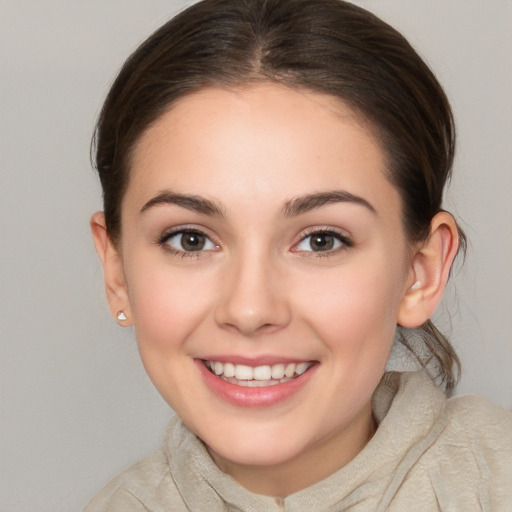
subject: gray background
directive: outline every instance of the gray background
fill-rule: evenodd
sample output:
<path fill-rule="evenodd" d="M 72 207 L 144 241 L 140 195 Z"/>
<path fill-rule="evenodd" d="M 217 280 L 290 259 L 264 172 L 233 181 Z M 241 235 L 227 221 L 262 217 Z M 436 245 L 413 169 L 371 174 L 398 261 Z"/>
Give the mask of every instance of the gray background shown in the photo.
<path fill-rule="evenodd" d="M 151 386 L 139 362 L 132 331 L 119 328 L 108 314 L 99 264 L 94 253 L 88 229 L 89 214 L 100 208 L 100 191 L 87 155 L 93 125 L 109 83 L 128 53 L 154 29 L 185 4 L 179 0 L 72 1 L 68 0 L 0 0 L 1 104 L 0 244 L 1 256 L 0 292 L 1 380 L 0 511 L 5 512 L 59 512 L 79 510 L 102 485 L 123 468 L 158 447 L 165 424 L 172 413 Z M 451 326 L 453 342 L 461 355 L 465 372 L 458 393 L 476 393 L 512 409 L 512 200 L 512 51 L 512 2 L 508 0 L 362 0 L 357 2 L 378 14 L 404 32 L 437 73 L 453 103 L 460 134 L 455 177 L 445 204 L 458 215 L 472 243 L 464 269 L 457 271 L 439 314 L 444 328 Z"/>

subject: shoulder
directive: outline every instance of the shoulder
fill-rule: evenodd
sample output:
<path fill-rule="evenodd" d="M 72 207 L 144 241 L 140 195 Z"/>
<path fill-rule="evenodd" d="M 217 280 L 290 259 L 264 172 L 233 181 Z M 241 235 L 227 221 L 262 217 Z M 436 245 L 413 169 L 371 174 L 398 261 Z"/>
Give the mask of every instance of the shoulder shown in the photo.
<path fill-rule="evenodd" d="M 446 450 L 450 447 L 458 448 L 462 453 L 467 453 L 466 458 L 471 458 L 478 467 L 483 476 L 497 478 L 505 472 L 512 482 L 512 413 L 481 398 L 472 396 L 465 396 L 448 399 L 444 413 L 447 426 L 445 434 L 440 438 L 442 447 Z"/>
<path fill-rule="evenodd" d="M 512 412 L 507 411 L 481 398 L 467 396 L 448 399 L 443 411 L 437 422 L 439 429 L 430 447 L 419 460 L 416 468 L 418 475 L 423 474 L 431 484 L 439 503 L 451 504 L 455 497 L 465 503 L 480 504 L 483 510 L 508 510 L 512 503 L 512 490 L 510 486 L 512 479 Z"/>
<path fill-rule="evenodd" d="M 512 451 L 512 412 L 506 410 L 491 403 L 484 399 L 474 396 L 461 396 L 447 400 L 442 419 L 447 423 L 446 438 L 454 443 L 457 438 L 470 445 L 472 449 L 477 448 L 483 452 L 487 451 L 491 454 L 499 454 L 501 450 L 507 453 Z"/>
<path fill-rule="evenodd" d="M 391 423 L 394 428 L 403 430 L 402 424 L 407 423 L 405 435 L 410 435 L 407 452 L 393 478 L 397 491 L 392 500 L 390 510 L 459 510 L 508 511 L 512 509 L 512 413 L 492 404 L 482 398 L 466 396 L 447 399 L 426 375 L 414 373 L 399 376 L 393 375 L 386 381 L 389 386 L 399 380 L 402 387 L 394 395 L 394 401 L 402 402 L 399 406 L 400 417 Z"/>
<path fill-rule="evenodd" d="M 164 454 L 160 451 L 138 462 L 121 473 L 107 484 L 93 500 L 85 507 L 84 512 L 136 512 L 150 510 L 156 512 L 165 511 L 161 506 L 163 494 L 167 495 L 164 500 L 171 504 L 180 504 L 180 496 L 172 481 L 168 466 Z"/>

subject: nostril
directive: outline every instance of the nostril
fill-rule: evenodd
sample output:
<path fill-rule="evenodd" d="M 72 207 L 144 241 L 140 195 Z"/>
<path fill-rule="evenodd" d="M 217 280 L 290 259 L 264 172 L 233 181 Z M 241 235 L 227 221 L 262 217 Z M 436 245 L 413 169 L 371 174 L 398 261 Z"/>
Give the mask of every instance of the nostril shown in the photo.
<path fill-rule="evenodd" d="M 254 260 L 254 255 L 250 255 L 249 261 L 245 260 L 239 268 L 231 268 L 230 273 L 223 285 L 223 293 L 219 295 L 215 311 L 215 320 L 219 326 L 229 331 L 235 331 L 247 336 L 252 336 L 257 334 L 274 332 L 286 326 L 290 319 L 290 312 L 285 294 L 279 292 L 277 279 L 270 279 L 268 262 L 264 265 Z"/>
<path fill-rule="evenodd" d="M 281 326 L 275 324 L 267 323 L 261 324 L 257 322 L 252 323 L 248 322 L 241 322 L 239 321 L 235 323 L 224 323 L 220 326 L 225 330 L 238 333 L 248 337 L 255 336 L 261 334 L 270 334 L 277 331 L 281 329 Z"/>
<path fill-rule="evenodd" d="M 281 326 L 279 325 L 269 323 L 262 325 L 258 330 L 258 332 L 263 333 L 270 333 L 280 330 Z"/>

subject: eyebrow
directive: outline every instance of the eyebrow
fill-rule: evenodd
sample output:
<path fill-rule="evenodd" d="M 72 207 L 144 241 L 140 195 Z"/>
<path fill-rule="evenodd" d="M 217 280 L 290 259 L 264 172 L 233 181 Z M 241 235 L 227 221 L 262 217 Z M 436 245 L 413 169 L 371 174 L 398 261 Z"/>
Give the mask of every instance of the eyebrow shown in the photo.
<path fill-rule="evenodd" d="M 320 192 L 294 198 L 287 202 L 283 208 L 282 213 L 283 217 L 293 217 L 330 204 L 339 203 L 354 203 L 363 206 L 371 212 L 377 214 L 375 208 L 365 199 L 345 191 L 336 190 L 334 191 Z M 201 214 L 219 217 L 224 217 L 224 213 L 221 207 L 209 200 L 200 196 L 175 193 L 170 191 L 163 191 L 156 196 L 145 203 L 141 210 L 142 213 L 155 206 L 168 204 L 172 205 L 176 205 Z"/>
<path fill-rule="evenodd" d="M 212 216 L 223 217 L 224 214 L 221 208 L 213 202 L 200 196 L 175 193 L 171 191 L 163 191 L 156 196 L 145 203 L 140 212 L 142 213 L 155 206 L 168 204 L 169 205 L 176 205 L 201 214 Z"/>
<path fill-rule="evenodd" d="M 330 204 L 339 203 L 352 203 L 360 205 L 364 207 L 374 214 L 378 214 L 376 210 L 368 201 L 363 198 L 342 190 L 336 190 L 334 191 L 320 192 L 294 198 L 287 202 L 283 209 L 283 216 L 288 217 L 293 217 Z"/>

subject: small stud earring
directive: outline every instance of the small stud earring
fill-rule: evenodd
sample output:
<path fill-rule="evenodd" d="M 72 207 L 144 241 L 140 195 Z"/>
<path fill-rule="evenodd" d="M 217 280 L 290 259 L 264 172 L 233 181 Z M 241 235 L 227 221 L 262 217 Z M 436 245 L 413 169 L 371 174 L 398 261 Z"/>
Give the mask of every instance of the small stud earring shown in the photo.
<path fill-rule="evenodd" d="M 123 321 L 127 320 L 127 316 L 126 315 L 123 311 L 119 311 L 117 314 L 117 318 L 119 321 Z"/>
<path fill-rule="evenodd" d="M 411 287 L 410 290 L 413 291 L 414 291 L 420 288 L 421 287 L 421 283 L 420 281 L 416 281 Z"/>

